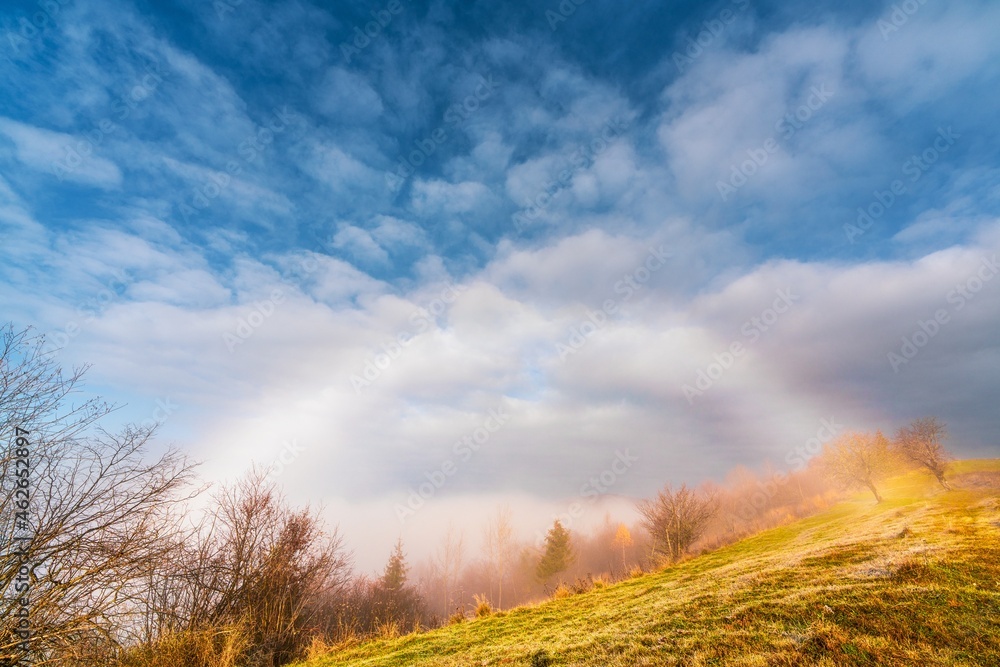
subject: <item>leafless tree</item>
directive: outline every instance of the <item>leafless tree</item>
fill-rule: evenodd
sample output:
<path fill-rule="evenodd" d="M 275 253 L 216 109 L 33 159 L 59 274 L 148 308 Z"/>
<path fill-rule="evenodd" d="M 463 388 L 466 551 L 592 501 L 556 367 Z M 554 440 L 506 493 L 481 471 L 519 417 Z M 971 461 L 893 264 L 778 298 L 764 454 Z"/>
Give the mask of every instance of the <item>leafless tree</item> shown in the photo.
<path fill-rule="evenodd" d="M 652 537 L 652 547 L 655 554 L 672 562 L 676 562 L 703 533 L 716 511 L 716 500 L 711 494 L 691 489 L 684 484 L 675 490 L 669 485 L 660 491 L 655 498 L 641 501 L 638 505 L 643 525 Z"/>
<path fill-rule="evenodd" d="M 893 440 L 893 448 L 902 459 L 911 463 L 929 470 L 946 491 L 951 489 L 945 478 L 947 463 L 950 457 L 941 442 L 945 435 L 945 425 L 934 417 L 916 419 L 908 426 L 898 429 Z"/>
<path fill-rule="evenodd" d="M 873 433 L 847 432 L 825 447 L 822 457 L 822 465 L 833 479 L 844 487 L 864 487 L 870 490 L 878 503 L 883 502 L 876 483 L 894 467 L 894 458 L 887 439 L 880 430 Z"/>
<path fill-rule="evenodd" d="M 4 443 L 0 460 L 0 552 L 11 555 L 16 530 L 28 533 L 26 565 L 30 572 L 30 621 L 33 631 L 28 645 L 34 665 L 87 664 L 88 659 L 106 660 L 107 654 L 133 637 L 145 595 L 144 585 L 176 543 L 174 509 L 192 493 L 193 464 L 173 449 L 157 457 L 149 457 L 147 447 L 154 429 L 129 426 L 118 433 L 108 433 L 97 423 L 115 409 L 97 399 L 71 403 L 86 368 L 77 369 L 67 376 L 43 350 L 44 338 L 8 326 L 0 332 L 0 442 Z M 15 634 L 17 596 L 13 593 L 22 559 L 5 557 L 0 564 L 0 661 L 21 658 L 21 639 Z M 30 504 L 25 523 L 14 500 L 14 448 L 8 447 L 18 429 L 28 432 Z"/>
<path fill-rule="evenodd" d="M 511 562 L 516 552 L 515 534 L 513 525 L 511 508 L 507 505 L 503 505 L 498 508 L 486 527 L 485 540 L 487 559 L 490 565 L 492 577 L 497 584 L 498 590 L 497 608 L 502 608 L 503 592 L 503 583 Z"/>
<path fill-rule="evenodd" d="M 223 488 L 202 511 L 203 519 L 191 526 L 184 517 L 199 488 L 194 485 L 194 465 L 175 449 L 154 457 L 148 451 L 154 428 L 128 426 L 113 434 L 99 423 L 115 409 L 97 399 L 72 402 L 86 367 L 65 376 L 44 349 L 44 339 L 9 327 L 0 331 L 0 517 L 0 658 L 0 665 L 19 660 L 24 654 L 23 639 L 17 635 L 18 577 L 24 574 L 21 556 L 11 557 L 15 537 L 28 536 L 25 562 L 31 587 L 29 612 L 32 633 L 27 647 L 34 665 L 108 665 L 127 660 L 130 650 L 181 634 L 211 636 L 238 626 L 248 639 L 245 665 L 275 665 L 301 655 L 302 643 L 321 622 L 319 598 L 345 584 L 350 567 L 338 533 L 325 530 L 316 510 L 290 508 L 263 471 L 252 471 L 233 486 Z M 31 504 L 14 500 L 16 450 L 29 450 Z M 6 446 L 27 430 L 26 447 Z"/>
<path fill-rule="evenodd" d="M 434 566 L 438 570 L 441 581 L 441 588 L 443 595 L 443 610 L 446 615 L 451 611 L 454 591 L 463 564 L 464 552 L 464 535 L 462 531 L 458 531 L 449 523 L 445 537 L 434 557 Z"/>

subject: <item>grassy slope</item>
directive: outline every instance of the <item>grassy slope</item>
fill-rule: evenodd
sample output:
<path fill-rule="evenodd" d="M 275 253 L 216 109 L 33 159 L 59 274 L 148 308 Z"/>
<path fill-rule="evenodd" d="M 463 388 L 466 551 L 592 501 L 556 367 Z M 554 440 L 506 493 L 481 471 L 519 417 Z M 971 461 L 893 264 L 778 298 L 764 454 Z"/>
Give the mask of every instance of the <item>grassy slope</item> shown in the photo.
<path fill-rule="evenodd" d="M 934 487 L 932 478 L 915 473 L 897 479 L 885 489 L 886 501 L 878 506 L 862 495 L 819 515 L 758 535 L 659 572 L 586 593 L 424 633 L 365 643 L 304 664 L 310 667 L 345 665 L 400 666 L 531 665 L 531 653 L 544 648 L 554 665 L 632 666 L 644 665 L 1000 665 L 1000 488 L 974 487 L 969 476 L 965 488 L 946 493 Z M 956 462 L 950 474 L 960 480 L 971 473 L 1000 477 L 999 459 Z"/>

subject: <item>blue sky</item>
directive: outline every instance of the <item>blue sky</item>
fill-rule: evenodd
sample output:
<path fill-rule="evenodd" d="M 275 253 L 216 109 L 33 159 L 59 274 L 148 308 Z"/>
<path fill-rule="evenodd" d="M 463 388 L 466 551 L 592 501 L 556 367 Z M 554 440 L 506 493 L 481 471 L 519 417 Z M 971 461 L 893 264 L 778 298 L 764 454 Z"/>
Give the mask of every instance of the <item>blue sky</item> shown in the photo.
<path fill-rule="evenodd" d="M 1000 280 L 992 281 L 1000 237 L 1000 157 L 995 115 L 1000 102 L 1000 6 L 990 2 L 827 2 L 545 3 L 176 1 L 138 2 L 6 2 L 0 12 L 0 289 L 5 319 L 47 335 L 63 364 L 92 363 L 88 387 L 124 404 L 121 419 L 162 421 L 161 438 L 193 452 L 216 480 L 290 453 L 279 477 L 296 499 L 324 500 L 357 541 L 379 545 L 470 507 L 512 498 L 543 524 L 626 447 L 641 461 L 606 490 L 610 498 L 642 497 L 667 482 L 719 477 L 732 465 L 786 462 L 830 417 L 846 429 L 893 428 L 929 413 L 949 422 L 954 450 L 966 456 L 996 455 Z M 411 521 L 397 522 L 399 506 L 449 460 L 456 468 Z M 482 431 L 492 409 L 510 416 L 493 431 Z M 473 451 L 457 444 L 477 431 L 487 439 Z"/>

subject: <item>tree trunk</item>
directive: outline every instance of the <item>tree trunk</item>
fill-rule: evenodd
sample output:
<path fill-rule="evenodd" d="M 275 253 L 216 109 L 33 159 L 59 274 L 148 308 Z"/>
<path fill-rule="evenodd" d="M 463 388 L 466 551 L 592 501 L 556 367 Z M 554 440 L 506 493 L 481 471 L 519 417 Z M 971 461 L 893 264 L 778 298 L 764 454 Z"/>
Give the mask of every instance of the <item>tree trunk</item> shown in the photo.
<path fill-rule="evenodd" d="M 869 481 L 865 483 L 875 496 L 877 503 L 881 503 L 883 500 L 874 484 Z"/>

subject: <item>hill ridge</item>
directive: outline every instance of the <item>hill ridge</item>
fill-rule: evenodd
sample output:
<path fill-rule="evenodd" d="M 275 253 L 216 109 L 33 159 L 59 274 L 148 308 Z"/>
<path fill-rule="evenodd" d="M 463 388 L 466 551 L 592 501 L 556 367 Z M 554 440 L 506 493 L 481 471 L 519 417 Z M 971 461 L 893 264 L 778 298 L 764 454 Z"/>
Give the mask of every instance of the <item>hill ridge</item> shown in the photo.
<path fill-rule="evenodd" d="M 960 488 L 950 492 L 936 489 L 933 477 L 915 472 L 894 479 L 882 504 L 852 498 L 816 515 L 766 531 L 658 571 L 589 592 L 498 613 L 490 617 L 392 639 L 370 641 L 301 663 L 300 667 L 370 666 L 547 665 L 629 666 L 634 665 L 1000 665 L 1000 459 L 955 461 L 949 472 Z M 967 476 L 988 481 L 984 484 L 962 485 Z"/>

